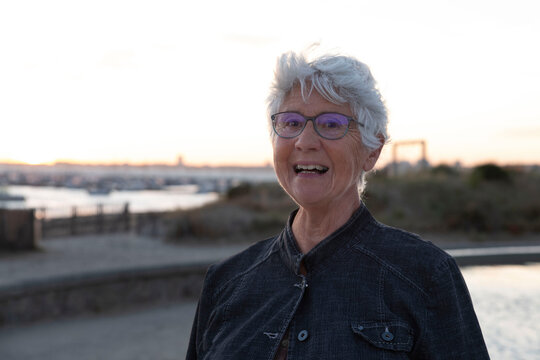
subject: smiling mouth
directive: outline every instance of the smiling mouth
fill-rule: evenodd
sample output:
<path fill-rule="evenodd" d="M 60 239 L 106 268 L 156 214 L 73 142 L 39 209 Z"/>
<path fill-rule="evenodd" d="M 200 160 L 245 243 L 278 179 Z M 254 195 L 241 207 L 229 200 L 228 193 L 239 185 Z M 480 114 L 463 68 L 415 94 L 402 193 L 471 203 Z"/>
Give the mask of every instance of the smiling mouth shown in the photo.
<path fill-rule="evenodd" d="M 327 172 L 328 168 L 324 166 L 318 165 L 295 165 L 294 168 L 295 173 L 300 174 L 298 173 L 311 174 L 323 174 Z"/>

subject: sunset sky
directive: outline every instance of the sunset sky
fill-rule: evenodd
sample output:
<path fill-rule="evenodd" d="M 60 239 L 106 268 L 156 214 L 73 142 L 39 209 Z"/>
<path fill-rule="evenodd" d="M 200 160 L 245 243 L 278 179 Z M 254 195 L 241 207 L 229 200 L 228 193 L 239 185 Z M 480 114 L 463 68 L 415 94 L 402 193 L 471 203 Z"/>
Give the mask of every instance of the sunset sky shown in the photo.
<path fill-rule="evenodd" d="M 265 164 L 272 157 L 265 115 L 265 100 L 277 56 L 287 50 L 299 51 L 318 41 L 322 48 L 353 55 L 370 66 L 390 111 L 390 133 L 394 141 L 425 139 L 428 145 L 428 160 L 434 163 L 459 161 L 467 165 L 490 161 L 501 163 L 540 163 L 540 4 L 537 0 L 377 1 L 188 1 L 30 1 L 0 1 L 0 161 L 35 163 L 70 161 L 89 163 L 174 163 L 179 155 L 188 164 Z M 416 159 L 420 150 L 413 148 L 401 152 L 405 158 Z M 383 155 L 382 163 L 389 160 L 391 144 Z"/>

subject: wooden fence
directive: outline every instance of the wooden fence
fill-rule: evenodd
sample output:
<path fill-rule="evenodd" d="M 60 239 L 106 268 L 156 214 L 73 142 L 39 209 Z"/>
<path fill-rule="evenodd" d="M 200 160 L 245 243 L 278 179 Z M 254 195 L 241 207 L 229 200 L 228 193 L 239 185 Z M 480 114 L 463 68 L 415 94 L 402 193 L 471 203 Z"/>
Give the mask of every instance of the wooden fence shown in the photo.
<path fill-rule="evenodd" d="M 153 236 L 167 236 L 167 231 L 166 220 L 168 212 L 154 212 L 134 213 L 130 211 L 129 205 L 127 203 L 121 206 L 116 205 L 98 205 L 94 207 L 75 207 L 71 208 L 71 215 L 62 217 L 47 217 L 47 210 L 39 209 L 36 212 L 36 217 L 41 233 L 41 238 L 46 238 L 81 235 L 110 233 L 123 232 L 134 232 L 138 234 Z"/>
<path fill-rule="evenodd" d="M 71 236 L 124 232 L 133 232 L 143 235 L 163 237 L 167 235 L 167 212 L 157 212 L 131 213 L 127 203 L 123 205 L 101 205 L 58 209 L 54 212 L 48 209 L 30 209 L 22 210 L 0 209 L 0 250 L 27 250 L 36 248 L 37 243 L 42 239 Z"/>
<path fill-rule="evenodd" d="M 42 238 L 65 236 L 119 232 L 124 232 L 131 231 L 132 227 L 132 215 L 129 210 L 129 205 L 125 203 L 122 207 L 116 206 L 112 207 L 99 204 L 94 207 L 71 207 L 71 216 L 63 217 L 48 217 L 47 209 L 37 209 L 36 214 L 36 218 L 41 226 L 41 234 Z"/>

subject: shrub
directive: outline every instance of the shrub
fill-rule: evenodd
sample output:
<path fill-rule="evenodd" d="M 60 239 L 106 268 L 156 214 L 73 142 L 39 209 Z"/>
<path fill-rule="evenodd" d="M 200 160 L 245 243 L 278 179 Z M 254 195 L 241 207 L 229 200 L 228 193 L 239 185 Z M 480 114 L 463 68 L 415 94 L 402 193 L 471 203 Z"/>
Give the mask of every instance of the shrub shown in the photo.
<path fill-rule="evenodd" d="M 454 168 L 448 165 L 444 164 L 441 164 L 434 167 L 430 169 L 431 174 L 435 175 L 450 176 L 455 176 L 459 175 L 459 172 Z"/>
<path fill-rule="evenodd" d="M 486 164 L 475 167 L 472 171 L 469 178 L 472 185 L 476 186 L 482 182 L 487 181 L 503 183 L 510 183 L 511 181 L 509 172 L 502 168 L 494 164 Z"/>

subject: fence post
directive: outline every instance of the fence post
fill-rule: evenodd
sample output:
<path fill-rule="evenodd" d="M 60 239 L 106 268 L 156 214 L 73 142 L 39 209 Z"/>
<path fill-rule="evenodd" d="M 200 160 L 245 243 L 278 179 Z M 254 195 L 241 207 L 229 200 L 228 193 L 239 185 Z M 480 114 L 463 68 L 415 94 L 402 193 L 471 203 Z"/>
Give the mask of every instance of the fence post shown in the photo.
<path fill-rule="evenodd" d="M 104 221 L 103 208 L 103 204 L 98 204 L 97 207 L 97 213 L 96 217 L 97 227 L 97 232 L 99 233 L 103 233 L 104 227 Z"/>
<path fill-rule="evenodd" d="M 70 224 L 71 235 L 75 235 L 76 234 L 76 230 L 77 212 L 77 207 L 75 206 L 72 207 L 72 212 Z"/>
<path fill-rule="evenodd" d="M 0 248 L 11 250 L 31 250 L 36 248 L 38 237 L 35 220 L 35 209 L 25 209 L 21 210 L 17 209 L 12 210 L 2 209 L 0 212 Z"/>
<path fill-rule="evenodd" d="M 123 214 L 122 212 L 122 217 L 124 225 L 124 230 L 128 232 L 131 230 L 131 224 L 129 210 L 129 204 L 127 201 L 124 205 Z"/>
<path fill-rule="evenodd" d="M 42 238 L 46 236 L 46 229 L 45 231 L 46 223 L 46 208 L 44 207 L 40 208 L 39 209 L 40 214 L 41 232 L 41 236 Z"/>

